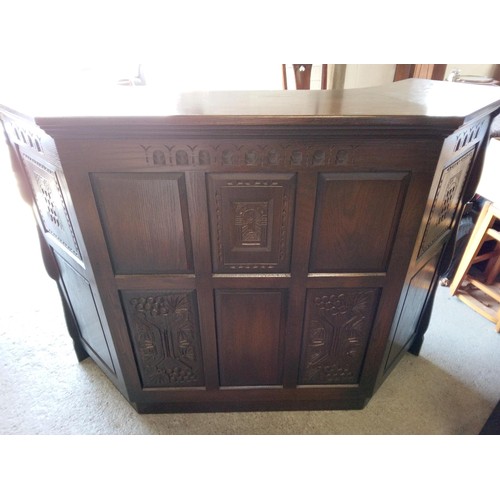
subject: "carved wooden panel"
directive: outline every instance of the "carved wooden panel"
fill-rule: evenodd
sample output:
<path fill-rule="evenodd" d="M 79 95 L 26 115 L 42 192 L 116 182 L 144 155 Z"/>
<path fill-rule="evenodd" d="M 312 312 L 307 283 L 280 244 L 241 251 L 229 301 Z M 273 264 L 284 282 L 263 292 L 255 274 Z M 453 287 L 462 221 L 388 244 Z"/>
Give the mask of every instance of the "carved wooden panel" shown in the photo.
<path fill-rule="evenodd" d="M 157 166 L 190 167 L 205 167 L 219 165 L 229 167 L 277 167 L 306 168 L 350 165 L 354 164 L 359 144 L 342 144 L 320 143 L 303 144 L 288 142 L 262 140 L 258 142 L 243 141 L 236 143 L 227 142 L 217 143 L 197 143 L 141 144 L 140 147 L 144 153 L 146 164 Z"/>
<path fill-rule="evenodd" d="M 328 272 L 385 271 L 390 254 L 404 199 L 408 177 L 407 173 L 387 173 L 322 174 L 319 176 L 316 214 L 315 216 L 310 268 L 311 272 Z M 363 231 L 358 230 L 363 226 Z"/>
<path fill-rule="evenodd" d="M 390 340 L 391 344 L 390 350 L 386 364 L 386 369 L 390 366 L 397 357 L 406 349 L 416 330 L 429 290 L 430 285 L 433 278 L 439 256 L 439 254 L 437 254 L 413 276 L 405 292 L 401 307 L 397 316 L 397 320 L 393 323 Z"/>
<path fill-rule="evenodd" d="M 45 231 L 51 235 L 75 256 L 81 259 L 81 255 L 80 251 L 62 192 L 56 171 L 23 153 L 22 158 L 31 184 L 39 215 Z"/>
<path fill-rule="evenodd" d="M 42 133 L 41 130 L 37 129 L 29 128 L 24 126 L 20 123 L 9 122 L 9 128 L 14 140 L 19 144 L 30 149 L 37 154 L 43 154 L 44 152 Z"/>
<path fill-rule="evenodd" d="M 281 385 L 282 381 L 283 345 L 285 321 L 285 292 L 280 290 L 221 290 L 216 293 L 217 338 L 218 346 L 220 385 L 225 386 Z"/>
<path fill-rule="evenodd" d="M 421 245 L 419 250 L 418 259 L 437 241 L 448 231 L 452 224 L 467 176 L 474 154 L 475 149 L 471 149 L 444 169 L 442 172 L 431 210 L 427 222 Z"/>
<path fill-rule="evenodd" d="M 70 265 L 56 253 L 55 256 L 57 260 L 66 291 L 82 338 L 85 343 L 99 358 L 108 368 L 111 372 L 115 372 L 109 349 L 99 314 L 97 310 L 91 287 L 87 280 L 82 276 Z"/>
<path fill-rule="evenodd" d="M 213 266 L 215 272 L 261 272 L 265 270 L 276 272 L 280 271 L 285 272 L 289 270 L 290 260 L 290 245 L 293 216 L 295 185 L 295 175 L 288 174 L 210 174 L 208 179 Z"/>
<path fill-rule="evenodd" d="M 92 176 L 94 193 L 115 272 L 119 274 L 182 273 L 193 272 L 191 240 L 184 175 L 173 173 L 161 173 L 127 174 L 123 173 L 107 174 L 102 173 Z"/>
<path fill-rule="evenodd" d="M 194 291 L 122 291 L 122 301 L 128 323 L 129 330 L 143 386 L 148 387 L 171 387 L 200 386 L 204 384 L 203 365 L 197 307 L 196 295 Z"/>
<path fill-rule="evenodd" d="M 378 289 L 342 289 L 316 289 L 308 291 L 307 297 L 299 384 L 354 384 L 358 382 L 378 300 Z"/>
<path fill-rule="evenodd" d="M 456 141 L 454 149 L 455 152 L 467 146 L 477 140 L 481 138 L 481 134 L 482 130 L 487 124 L 487 119 L 474 123 L 470 127 L 466 128 L 456 135 Z"/>

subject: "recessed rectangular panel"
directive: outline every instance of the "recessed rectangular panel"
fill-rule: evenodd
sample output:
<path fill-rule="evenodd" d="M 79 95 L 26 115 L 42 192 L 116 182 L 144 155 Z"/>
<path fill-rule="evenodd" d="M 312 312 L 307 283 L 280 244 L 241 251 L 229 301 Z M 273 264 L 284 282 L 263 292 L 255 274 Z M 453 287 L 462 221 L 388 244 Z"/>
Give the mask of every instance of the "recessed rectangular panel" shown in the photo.
<path fill-rule="evenodd" d="M 310 267 L 311 272 L 384 272 L 386 269 L 399 219 L 406 188 L 407 173 L 354 173 L 352 174 L 321 174 L 318 183 L 317 205 L 314 228 Z"/>
<path fill-rule="evenodd" d="M 336 289 L 313 289 L 307 291 L 306 314 L 304 327 L 299 384 L 354 384 L 358 382 L 378 300 L 379 289 L 359 289 L 340 288 Z"/>
<path fill-rule="evenodd" d="M 213 266 L 215 272 L 285 272 L 289 270 L 290 262 L 290 247 L 295 187 L 295 176 L 291 174 L 211 174 L 208 179 Z"/>
<path fill-rule="evenodd" d="M 106 238 L 114 269 L 117 274 L 184 273 L 193 271 L 190 231 L 184 178 L 183 174 L 157 173 L 133 174 L 122 173 L 108 174 L 92 175 L 94 193 Z"/>
<path fill-rule="evenodd" d="M 228 290 L 216 292 L 217 332 L 220 382 L 221 386 L 244 386 L 277 385 L 282 384 L 282 374 L 284 319 L 284 292 L 280 290 Z"/>
<path fill-rule="evenodd" d="M 410 341 L 414 336 L 424 307 L 428 296 L 430 285 L 434 276 L 439 254 L 432 258 L 411 279 L 404 296 L 403 302 L 392 328 L 390 341 L 391 345 L 389 355 L 386 364 L 386 369 L 390 367 L 396 358 L 407 348 Z"/>
<path fill-rule="evenodd" d="M 90 285 L 86 279 L 82 276 L 62 258 L 55 254 L 59 267 L 69 301 L 76 320 L 81 337 L 84 341 L 108 368 L 110 371 L 115 372 L 106 339 Z"/>

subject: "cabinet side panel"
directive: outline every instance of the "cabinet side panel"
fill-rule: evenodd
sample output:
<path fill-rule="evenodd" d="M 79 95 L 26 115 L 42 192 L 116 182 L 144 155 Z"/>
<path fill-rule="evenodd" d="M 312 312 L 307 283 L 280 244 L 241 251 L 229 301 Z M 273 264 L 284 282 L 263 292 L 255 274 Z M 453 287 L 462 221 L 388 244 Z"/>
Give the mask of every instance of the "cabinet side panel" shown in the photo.
<path fill-rule="evenodd" d="M 114 268 L 116 274 L 187 273 L 192 271 L 192 254 L 184 177 L 183 174 L 158 174 L 154 173 L 136 174 L 117 173 L 113 174 L 102 173 L 92 175 L 94 193 Z"/>
<path fill-rule="evenodd" d="M 216 292 L 217 328 L 219 359 L 220 382 L 221 386 L 239 386 L 280 385 L 282 380 L 283 339 L 284 321 L 284 292 L 276 290 L 238 290 L 224 291 Z"/>
<path fill-rule="evenodd" d="M 80 334 L 84 342 L 99 358 L 108 368 L 111 372 L 115 372 L 109 349 L 90 285 L 86 279 L 82 276 L 62 258 L 55 253 L 56 260 L 57 260 L 66 292 L 69 298 L 71 307 L 77 322 Z"/>
<path fill-rule="evenodd" d="M 428 217 L 418 256 L 420 259 L 437 242 L 439 242 L 452 226 L 465 184 L 474 155 L 475 148 L 472 148 L 457 159 L 453 161 L 442 170 L 430 213 Z"/>
<path fill-rule="evenodd" d="M 326 272 L 385 271 L 392 247 L 393 239 L 397 226 L 405 191 L 407 174 L 403 173 L 393 173 L 356 174 L 320 174 L 318 189 L 318 205 L 314 224 L 313 243 L 310 268 L 312 272 Z"/>
<path fill-rule="evenodd" d="M 40 219 L 44 232 L 49 234 L 64 248 L 69 251 L 71 255 L 80 259 L 82 258 L 80 250 L 75 235 L 73 227 L 62 192 L 58 176 L 63 174 L 50 164 L 32 158 L 26 154 L 22 152 L 21 157 L 27 173 L 30 182 Z"/>
<path fill-rule="evenodd" d="M 385 368 L 387 370 L 404 350 L 406 350 L 416 331 L 427 297 L 429 293 L 430 285 L 435 273 L 436 267 L 440 254 L 436 254 L 413 276 L 404 294 L 397 318 L 394 322 L 390 338 L 391 345 Z"/>

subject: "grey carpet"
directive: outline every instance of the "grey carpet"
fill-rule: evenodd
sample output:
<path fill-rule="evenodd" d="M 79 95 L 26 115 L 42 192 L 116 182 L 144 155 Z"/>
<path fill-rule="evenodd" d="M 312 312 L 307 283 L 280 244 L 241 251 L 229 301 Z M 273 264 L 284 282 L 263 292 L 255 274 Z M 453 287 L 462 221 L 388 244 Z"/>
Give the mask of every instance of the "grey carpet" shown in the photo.
<path fill-rule="evenodd" d="M 0 377 L 2 396 L 0 400 L 0 433 L 6 435 L 98 435 L 109 434 L 132 435 L 268 434 L 375 435 L 454 435 L 478 434 L 500 397 L 500 335 L 495 332 L 492 324 L 450 295 L 447 288 L 438 288 L 435 311 L 420 356 L 406 355 L 365 408 L 354 411 L 317 411 L 138 415 L 90 359 L 78 364 L 68 337 L 55 284 L 45 275 L 39 254 L 30 208 L 19 201 L 14 182 L 3 161 L 0 170 L 0 209 L 4 239 L 0 247 L 3 270 L 0 303 Z"/>

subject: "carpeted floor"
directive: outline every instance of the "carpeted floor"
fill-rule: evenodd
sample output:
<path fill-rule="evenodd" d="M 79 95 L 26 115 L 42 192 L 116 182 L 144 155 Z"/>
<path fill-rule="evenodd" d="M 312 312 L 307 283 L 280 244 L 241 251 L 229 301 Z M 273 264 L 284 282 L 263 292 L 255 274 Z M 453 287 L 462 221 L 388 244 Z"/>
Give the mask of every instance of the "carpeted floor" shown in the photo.
<path fill-rule="evenodd" d="M 438 288 L 435 310 L 420 357 L 407 355 L 364 409 L 355 411 L 285 412 L 138 415 L 90 359 L 78 364 L 68 337 L 55 284 L 45 275 L 39 254 L 30 209 L 19 200 L 13 178 L 2 161 L 0 179 L 0 209 L 4 239 L 1 248 L 2 276 L 0 320 L 0 378 L 2 390 L 0 401 L 0 435 L 99 435 L 108 434 L 131 435 L 209 435 L 248 435 L 252 434 L 281 435 L 455 435 L 478 434 L 500 397 L 500 335 L 495 332 L 492 324 L 449 295 L 448 288 Z"/>

